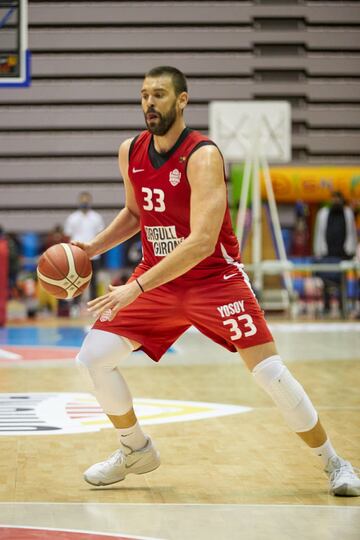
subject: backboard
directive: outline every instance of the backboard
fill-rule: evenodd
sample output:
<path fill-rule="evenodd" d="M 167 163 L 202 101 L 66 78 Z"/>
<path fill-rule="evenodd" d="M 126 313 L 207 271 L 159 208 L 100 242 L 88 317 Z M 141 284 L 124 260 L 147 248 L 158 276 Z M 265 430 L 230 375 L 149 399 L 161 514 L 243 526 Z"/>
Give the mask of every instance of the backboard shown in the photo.
<path fill-rule="evenodd" d="M 238 162 L 249 158 L 249 154 L 258 151 L 271 163 L 285 163 L 291 161 L 291 108 L 289 103 L 285 101 L 212 101 L 210 105 L 209 116 L 210 136 L 219 147 L 225 159 L 229 161 Z"/>
<path fill-rule="evenodd" d="M 30 86 L 30 53 L 28 49 L 28 37 L 27 0 L 0 0 L 0 87 L 7 87 Z"/>

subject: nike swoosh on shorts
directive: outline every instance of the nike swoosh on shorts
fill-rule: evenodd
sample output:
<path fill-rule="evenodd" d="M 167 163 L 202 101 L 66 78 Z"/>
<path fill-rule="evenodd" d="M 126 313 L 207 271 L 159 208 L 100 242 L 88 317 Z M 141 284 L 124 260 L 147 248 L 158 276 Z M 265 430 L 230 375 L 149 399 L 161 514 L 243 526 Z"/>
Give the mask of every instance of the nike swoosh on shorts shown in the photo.
<path fill-rule="evenodd" d="M 224 275 L 223 278 L 225 280 L 230 279 L 230 278 L 238 275 L 238 273 L 232 273 L 234 274 Z"/>

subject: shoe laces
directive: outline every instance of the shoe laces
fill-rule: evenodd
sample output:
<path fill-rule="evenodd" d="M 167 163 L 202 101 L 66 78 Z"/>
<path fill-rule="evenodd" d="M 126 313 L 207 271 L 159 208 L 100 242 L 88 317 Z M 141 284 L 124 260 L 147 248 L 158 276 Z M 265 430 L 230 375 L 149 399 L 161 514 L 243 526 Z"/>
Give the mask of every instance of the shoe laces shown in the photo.
<path fill-rule="evenodd" d="M 122 450 L 120 449 L 118 449 L 112 453 L 106 462 L 109 466 L 114 465 L 120 465 L 124 458 L 124 454 Z"/>
<path fill-rule="evenodd" d="M 330 480 L 334 482 L 340 477 L 345 480 L 347 479 L 352 480 L 356 477 L 357 479 L 359 476 L 360 470 L 352 467 L 350 463 L 346 461 L 339 461 L 337 465 L 329 474 Z"/>

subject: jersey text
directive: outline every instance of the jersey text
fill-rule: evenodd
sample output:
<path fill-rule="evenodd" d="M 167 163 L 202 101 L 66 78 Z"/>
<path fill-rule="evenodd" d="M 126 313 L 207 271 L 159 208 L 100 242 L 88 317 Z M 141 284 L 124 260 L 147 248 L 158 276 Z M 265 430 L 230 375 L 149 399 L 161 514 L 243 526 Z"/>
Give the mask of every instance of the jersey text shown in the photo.
<path fill-rule="evenodd" d="M 153 246 L 154 255 L 160 257 L 165 256 L 172 252 L 175 248 L 178 245 L 185 239 L 182 237 L 178 238 L 176 232 L 176 226 L 159 227 L 155 227 L 145 226 L 145 230 L 147 239 Z"/>
<path fill-rule="evenodd" d="M 218 310 L 222 318 L 228 317 L 235 314 L 242 313 L 245 311 L 244 303 L 245 302 L 240 300 L 235 302 L 224 305 L 217 307 Z"/>

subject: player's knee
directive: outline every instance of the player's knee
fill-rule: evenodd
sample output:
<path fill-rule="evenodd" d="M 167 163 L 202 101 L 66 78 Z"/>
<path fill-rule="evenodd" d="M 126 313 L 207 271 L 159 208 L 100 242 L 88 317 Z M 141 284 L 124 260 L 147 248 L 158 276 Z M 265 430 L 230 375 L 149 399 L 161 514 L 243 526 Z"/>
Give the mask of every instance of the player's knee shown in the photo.
<path fill-rule="evenodd" d="M 104 355 L 104 352 L 92 348 L 87 346 L 85 341 L 76 358 L 76 363 L 79 369 L 85 369 L 89 371 L 95 371 L 99 369 L 104 368 L 110 364 L 113 357 L 113 355 L 108 353 Z"/>
<path fill-rule="evenodd" d="M 94 390 L 94 384 L 93 379 L 90 372 L 88 368 L 88 365 L 86 361 L 86 356 L 82 355 L 81 350 L 77 356 L 76 355 L 75 361 L 77 368 L 83 379 L 83 380 L 86 384 L 87 388 L 90 392 Z"/>
<path fill-rule="evenodd" d="M 119 366 L 120 362 L 128 356 L 132 350 L 130 342 L 120 336 L 99 330 L 94 329 L 89 332 L 84 341 L 77 357 L 77 364 L 84 366 L 91 371 L 101 369 L 113 369 Z"/>
<path fill-rule="evenodd" d="M 311 430 L 316 424 L 318 420 L 318 415 L 310 400 L 302 386 L 292 375 L 288 369 L 283 363 L 279 355 L 275 355 L 261 362 L 253 369 L 252 373 L 256 382 L 267 392 L 276 404 L 290 427 L 297 432 L 305 432 Z"/>

